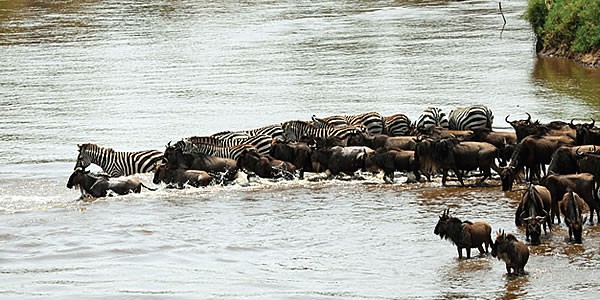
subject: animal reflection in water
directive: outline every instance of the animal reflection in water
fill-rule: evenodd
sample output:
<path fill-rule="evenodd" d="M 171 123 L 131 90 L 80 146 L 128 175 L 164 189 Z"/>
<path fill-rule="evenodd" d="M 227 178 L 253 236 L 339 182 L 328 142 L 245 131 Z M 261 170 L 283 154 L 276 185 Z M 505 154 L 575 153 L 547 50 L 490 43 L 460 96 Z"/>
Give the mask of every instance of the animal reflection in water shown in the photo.
<path fill-rule="evenodd" d="M 481 257 L 488 252 L 489 246 L 492 245 L 491 232 L 491 227 L 488 223 L 481 221 L 477 222 L 463 221 L 455 217 L 450 217 L 448 208 L 439 216 L 439 220 L 434 230 L 434 234 L 438 235 L 442 238 L 449 239 L 457 248 L 459 259 L 462 259 L 462 248 L 466 249 L 466 257 L 470 259 L 471 248 L 478 248 Z M 484 252 L 483 244 L 485 244 L 485 250 Z"/>
<path fill-rule="evenodd" d="M 109 174 L 94 174 L 89 171 L 86 171 L 79 167 L 74 170 L 67 183 L 67 188 L 79 187 L 82 193 L 82 199 L 87 196 L 98 197 L 106 197 L 109 191 L 122 195 L 127 194 L 132 192 L 137 193 L 141 193 L 141 187 L 144 187 L 150 190 L 155 190 L 146 186 L 137 179 L 133 178 L 109 178 Z"/>

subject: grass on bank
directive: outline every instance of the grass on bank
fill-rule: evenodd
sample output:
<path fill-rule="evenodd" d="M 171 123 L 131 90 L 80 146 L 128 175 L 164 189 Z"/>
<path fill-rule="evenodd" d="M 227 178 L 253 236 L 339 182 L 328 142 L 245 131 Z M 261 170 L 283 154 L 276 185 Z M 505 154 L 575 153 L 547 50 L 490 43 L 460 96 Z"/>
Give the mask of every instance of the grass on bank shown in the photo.
<path fill-rule="evenodd" d="M 564 55 L 574 54 L 595 53 L 600 51 L 600 0 L 529 0 L 526 17 L 530 22 L 536 35 L 538 41 L 537 48 L 538 51 L 550 49 Z"/>

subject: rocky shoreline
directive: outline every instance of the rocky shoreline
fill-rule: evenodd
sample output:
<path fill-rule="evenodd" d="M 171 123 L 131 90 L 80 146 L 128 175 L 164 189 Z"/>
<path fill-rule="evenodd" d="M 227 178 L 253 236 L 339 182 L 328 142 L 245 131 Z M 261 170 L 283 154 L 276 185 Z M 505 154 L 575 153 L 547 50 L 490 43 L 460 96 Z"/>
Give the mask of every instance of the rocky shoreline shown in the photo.
<path fill-rule="evenodd" d="M 545 57 L 554 57 L 570 59 L 586 67 L 595 68 L 600 68 L 600 50 L 596 51 L 592 53 L 574 53 L 567 51 L 559 49 L 553 48 L 545 48 L 539 51 L 538 50 L 538 55 Z"/>

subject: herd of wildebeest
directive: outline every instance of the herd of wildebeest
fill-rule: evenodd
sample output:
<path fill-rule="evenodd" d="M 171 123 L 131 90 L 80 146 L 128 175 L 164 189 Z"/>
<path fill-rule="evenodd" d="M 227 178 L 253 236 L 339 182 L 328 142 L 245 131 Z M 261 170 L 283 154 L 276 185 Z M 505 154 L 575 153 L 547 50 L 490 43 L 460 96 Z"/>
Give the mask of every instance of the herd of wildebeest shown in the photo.
<path fill-rule="evenodd" d="M 515 225 L 524 227 L 527 240 L 533 245 L 541 244 L 541 228 L 547 234 L 555 220 L 560 224 L 562 215 L 569 232 L 569 241 L 582 244 L 582 230 L 589 210 L 589 223 L 593 224 L 594 210 L 600 223 L 600 201 L 598 197 L 600 174 L 600 128 L 595 126 L 595 122 L 554 121 L 547 123 L 534 120 L 528 112 L 525 119 L 510 120 L 510 115 L 503 119 L 515 130 L 497 131 L 492 129 L 493 115 L 490 109 L 482 105 L 453 109 L 447 116 L 440 108 L 428 107 L 414 123 L 404 114 L 385 116 L 375 112 L 353 115 L 322 117 L 313 116 L 307 121 L 290 121 L 250 130 L 220 132 L 209 136 L 195 136 L 168 143 L 164 151 L 148 150 L 133 152 L 121 152 L 93 144 L 78 145 L 79 153 L 75 169 L 67 184 L 68 189 L 78 185 L 83 196 L 102 197 L 112 192 L 118 194 L 140 191 L 143 184 L 136 178 L 127 176 L 137 173 L 154 172 L 154 183 L 180 188 L 188 186 L 197 187 L 234 182 L 240 172 L 261 178 L 286 179 L 304 178 L 304 172 L 325 172 L 329 178 L 363 172 L 382 173 L 385 183 L 394 183 L 396 173 L 406 174 L 407 183 L 429 180 L 440 173 L 442 185 L 446 187 L 450 174 L 464 187 L 464 177 L 481 177 L 473 184 L 482 185 L 494 173 L 500 178 L 503 191 L 510 191 L 515 181 L 527 184 L 515 214 Z M 441 215 L 433 233 L 456 244 L 460 259 L 464 248 L 469 259 L 471 248 L 477 248 L 482 256 L 491 247 L 493 256 L 505 261 L 508 273 L 522 274 L 529 255 L 528 246 L 510 233 L 499 232 L 494 242 L 491 237 L 491 226 L 484 222 L 461 221 L 446 210 Z M 94 173 L 84 170 L 92 163 L 101 167 L 105 173 Z"/>

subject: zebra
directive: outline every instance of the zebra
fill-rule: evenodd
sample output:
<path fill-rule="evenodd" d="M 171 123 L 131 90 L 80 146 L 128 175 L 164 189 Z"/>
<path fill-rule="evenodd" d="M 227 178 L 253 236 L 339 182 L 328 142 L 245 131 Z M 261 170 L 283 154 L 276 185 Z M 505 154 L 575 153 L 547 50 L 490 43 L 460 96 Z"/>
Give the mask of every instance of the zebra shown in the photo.
<path fill-rule="evenodd" d="M 181 147 L 183 151 L 184 154 L 201 154 L 236 160 L 245 152 L 250 150 L 257 151 L 256 147 L 252 145 L 248 144 L 243 144 L 232 146 L 219 146 L 207 144 L 193 144 L 185 141 L 181 141 L 176 144 L 176 147 Z M 180 146 L 183 144 L 183 147 Z"/>
<path fill-rule="evenodd" d="M 384 117 L 385 123 L 385 133 L 390 136 L 405 136 L 410 135 L 412 130 L 411 121 L 407 115 L 401 114 L 395 114 L 393 115 Z"/>
<path fill-rule="evenodd" d="M 344 126 L 332 127 L 334 126 L 320 128 L 315 126 L 309 122 L 301 121 L 287 121 L 282 124 L 283 131 L 285 140 L 292 141 L 298 141 L 303 138 L 307 137 L 316 138 L 324 138 L 335 137 L 343 140 L 353 134 L 365 133 L 366 128 L 363 126 Z"/>
<path fill-rule="evenodd" d="M 224 139 L 218 138 L 211 136 L 195 136 L 184 139 L 186 141 L 193 144 L 208 144 L 221 147 L 229 147 L 236 146 L 242 144 L 249 144 L 254 146 L 258 151 L 259 155 L 268 155 L 270 152 L 271 146 L 273 142 L 273 138 L 269 135 L 260 134 L 248 138 L 244 138 Z"/>
<path fill-rule="evenodd" d="M 77 146 L 79 152 L 76 164 L 75 169 L 79 167 L 83 169 L 87 168 L 92 163 L 97 165 L 111 177 L 127 176 L 139 173 L 145 173 L 153 171 L 156 167 L 156 164 L 163 159 L 163 152 L 156 150 L 147 150 L 132 152 L 127 152 L 115 151 L 111 148 L 104 147 L 94 144 L 88 143 Z"/>
<path fill-rule="evenodd" d="M 270 125 L 254 129 L 237 131 L 224 131 L 213 134 L 210 136 L 220 139 L 228 140 L 229 139 L 239 139 L 237 138 L 246 139 L 254 136 L 261 135 L 268 135 L 275 139 L 283 139 L 283 130 L 280 124 L 273 124 L 275 125 Z"/>
<path fill-rule="evenodd" d="M 449 128 L 453 130 L 470 130 L 482 128 L 486 128 L 491 129 L 493 121 L 493 114 L 491 110 L 484 105 L 474 105 L 468 107 L 462 108 L 458 108 L 450 112 L 449 117 Z"/>
<path fill-rule="evenodd" d="M 415 129 L 420 132 L 424 132 L 428 131 L 432 127 L 440 127 L 447 128 L 449 127 L 449 123 L 448 119 L 446 115 L 440 108 L 434 107 L 427 107 L 422 113 L 417 120 L 415 125 Z"/>
<path fill-rule="evenodd" d="M 379 113 L 375 112 L 370 112 L 357 115 L 346 115 L 332 116 L 324 118 L 317 118 L 313 115 L 312 121 L 318 126 L 321 126 L 318 124 L 323 122 L 333 126 L 363 125 L 367 128 L 367 133 L 373 135 L 378 134 L 382 134 L 385 129 L 385 121 L 383 117 Z"/>

